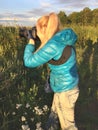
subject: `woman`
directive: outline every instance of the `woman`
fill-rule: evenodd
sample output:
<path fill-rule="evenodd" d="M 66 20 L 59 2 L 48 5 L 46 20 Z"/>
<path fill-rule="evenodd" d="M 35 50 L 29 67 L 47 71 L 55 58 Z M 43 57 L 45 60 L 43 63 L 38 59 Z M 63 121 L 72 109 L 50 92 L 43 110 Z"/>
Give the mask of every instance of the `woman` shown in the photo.
<path fill-rule="evenodd" d="M 75 126 L 74 111 L 75 104 L 79 94 L 78 83 L 79 78 L 78 77 L 76 62 L 76 56 L 75 52 L 73 48 L 71 48 L 71 54 L 67 61 L 64 63 L 60 65 L 53 65 L 48 63 L 51 60 L 51 59 L 58 60 L 61 56 L 64 49 L 67 45 L 72 46 L 74 46 L 76 42 L 77 38 L 77 37 L 73 30 L 69 28 L 60 31 L 60 25 L 58 17 L 55 13 L 50 13 L 49 15 L 45 16 L 43 16 L 39 19 L 38 20 L 36 26 L 37 31 L 37 35 L 41 41 L 41 44 L 39 48 L 35 52 L 35 43 L 33 39 L 31 38 L 26 46 L 24 53 L 24 62 L 25 66 L 30 67 L 28 68 L 33 68 L 41 65 L 47 63 L 49 67 L 51 72 L 50 73 L 50 84 L 54 94 L 51 110 L 51 115 L 50 113 L 49 119 L 46 126 L 45 130 L 56 130 L 57 128 L 56 121 L 56 117 L 58 117 L 62 130 L 77 130 L 77 127 Z"/>

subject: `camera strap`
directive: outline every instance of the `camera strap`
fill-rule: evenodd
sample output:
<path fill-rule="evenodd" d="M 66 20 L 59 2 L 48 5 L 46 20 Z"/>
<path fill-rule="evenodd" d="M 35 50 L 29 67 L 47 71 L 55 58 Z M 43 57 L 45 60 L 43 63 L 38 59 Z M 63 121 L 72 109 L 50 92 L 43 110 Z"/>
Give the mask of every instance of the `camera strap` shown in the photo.
<path fill-rule="evenodd" d="M 51 59 L 48 63 L 51 64 L 56 65 L 60 65 L 66 62 L 69 58 L 71 54 L 71 50 L 73 47 L 74 51 L 76 49 L 72 46 L 66 46 L 63 51 L 62 55 L 61 56 L 58 60 Z"/>

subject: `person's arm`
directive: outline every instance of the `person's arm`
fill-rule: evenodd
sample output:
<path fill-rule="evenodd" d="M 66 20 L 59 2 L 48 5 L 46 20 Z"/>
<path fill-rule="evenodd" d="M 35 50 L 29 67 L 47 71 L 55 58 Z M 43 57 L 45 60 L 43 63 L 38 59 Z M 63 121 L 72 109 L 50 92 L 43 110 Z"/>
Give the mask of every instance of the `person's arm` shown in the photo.
<path fill-rule="evenodd" d="M 41 65 L 48 62 L 48 61 L 54 57 L 57 53 L 56 45 L 51 43 L 50 43 L 46 45 L 38 51 L 35 52 L 35 46 L 32 40 L 30 41 L 29 42 L 26 46 L 24 52 L 24 57 L 23 61 L 24 59 L 24 64 L 26 67 L 33 68 Z"/>

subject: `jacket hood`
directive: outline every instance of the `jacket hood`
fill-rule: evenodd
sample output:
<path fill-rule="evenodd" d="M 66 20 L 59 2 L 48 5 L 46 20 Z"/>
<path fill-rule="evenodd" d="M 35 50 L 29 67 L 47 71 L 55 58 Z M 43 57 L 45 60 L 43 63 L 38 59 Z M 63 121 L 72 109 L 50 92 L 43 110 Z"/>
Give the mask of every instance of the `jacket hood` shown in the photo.
<path fill-rule="evenodd" d="M 55 41 L 65 45 L 69 45 L 74 46 L 75 42 L 76 44 L 77 39 L 77 35 L 76 34 L 72 29 L 68 28 L 69 29 L 65 29 L 57 33 L 53 36 L 51 40 L 55 40 Z"/>

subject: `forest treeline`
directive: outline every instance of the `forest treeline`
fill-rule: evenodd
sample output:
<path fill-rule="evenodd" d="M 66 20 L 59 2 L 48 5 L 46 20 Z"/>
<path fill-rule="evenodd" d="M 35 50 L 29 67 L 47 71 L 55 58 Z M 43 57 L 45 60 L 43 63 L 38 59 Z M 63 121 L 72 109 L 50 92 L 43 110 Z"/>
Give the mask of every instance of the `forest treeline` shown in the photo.
<path fill-rule="evenodd" d="M 66 24 L 73 24 L 84 25 L 88 26 L 86 25 L 91 25 L 95 26 L 98 25 L 98 8 L 97 8 L 93 10 L 91 10 L 91 9 L 87 7 L 85 8 L 79 12 L 73 12 L 67 16 L 65 12 L 64 11 L 60 11 L 58 14 L 58 15 L 63 26 Z"/>

